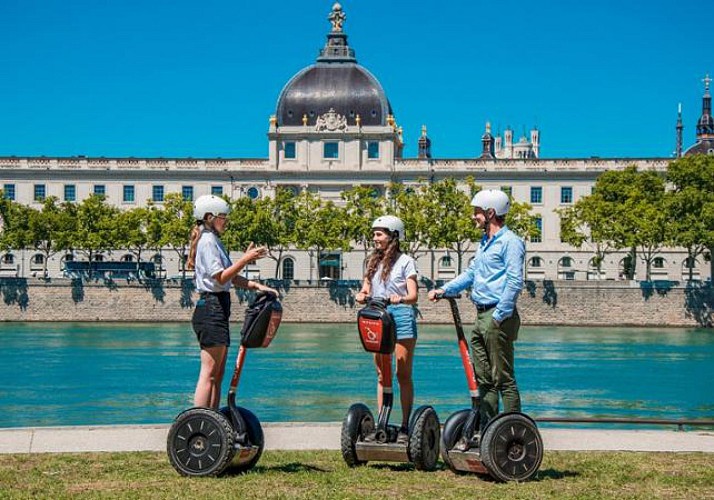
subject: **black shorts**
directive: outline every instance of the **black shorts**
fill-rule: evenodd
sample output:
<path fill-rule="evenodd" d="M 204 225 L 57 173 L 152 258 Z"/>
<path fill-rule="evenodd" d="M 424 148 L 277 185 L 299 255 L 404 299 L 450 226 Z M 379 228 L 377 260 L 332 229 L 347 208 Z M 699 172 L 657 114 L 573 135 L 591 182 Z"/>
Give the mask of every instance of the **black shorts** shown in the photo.
<path fill-rule="evenodd" d="M 214 293 L 202 292 L 194 310 L 192 318 L 192 326 L 201 347 L 230 346 L 230 341 L 229 324 L 231 301 L 229 292 L 218 292 Z"/>

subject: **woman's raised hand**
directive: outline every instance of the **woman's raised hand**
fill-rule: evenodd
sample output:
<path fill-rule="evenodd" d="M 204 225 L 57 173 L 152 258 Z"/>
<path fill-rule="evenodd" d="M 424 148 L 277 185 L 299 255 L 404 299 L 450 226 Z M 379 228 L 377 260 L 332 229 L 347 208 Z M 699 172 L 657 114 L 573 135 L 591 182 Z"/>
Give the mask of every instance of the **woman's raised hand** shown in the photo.
<path fill-rule="evenodd" d="M 260 259 L 266 257 L 268 252 L 267 247 L 263 246 L 258 247 L 252 242 L 251 242 L 245 252 L 246 258 L 251 261 Z"/>

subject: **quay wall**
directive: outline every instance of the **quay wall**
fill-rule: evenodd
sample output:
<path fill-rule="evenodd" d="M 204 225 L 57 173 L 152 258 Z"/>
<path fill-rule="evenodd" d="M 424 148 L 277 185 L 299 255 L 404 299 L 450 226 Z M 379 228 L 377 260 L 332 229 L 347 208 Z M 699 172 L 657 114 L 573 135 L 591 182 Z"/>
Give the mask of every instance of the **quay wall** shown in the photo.
<path fill-rule="evenodd" d="M 527 281 L 517 305 L 524 325 L 606 326 L 625 325 L 634 326 L 711 327 L 714 322 L 714 289 L 710 286 L 664 283 L 595 281 L 584 282 L 564 281 Z M 61 279 L 0 279 L 0 321 L 35 321 L 178 322 L 189 321 L 196 296 L 191 281 L 173 280 L 151 281 L 142 283 L 121 281 L 88 281 Z M 284 322 L 352 322 L 360 305 L 353 300 L 358 288 L 356 283 L 300 283 L 291 282 L 278 285 L 283 295 Z M 421 323 L 451 323 L 451 314 L 447 303 L 431 303 L 426 299 L 427 287 L 421 287 L 419 306 Z M 244 308 L 252 293 L 240 290 L 233 294 L 233 320 L 241 321 Z M 468 324 L 474 320 L 475 309 L 464 295 L 459 301 L 463 321 Z"/>

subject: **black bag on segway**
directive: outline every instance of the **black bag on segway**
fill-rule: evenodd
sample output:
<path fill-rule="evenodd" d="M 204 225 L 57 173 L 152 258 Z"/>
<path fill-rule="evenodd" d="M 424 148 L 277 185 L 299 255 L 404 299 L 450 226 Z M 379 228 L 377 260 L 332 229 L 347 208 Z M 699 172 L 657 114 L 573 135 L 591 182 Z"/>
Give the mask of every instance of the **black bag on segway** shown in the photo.
<path fill-rule="evenodd" d="M 248 348 L 263 347 L 267 347 L 275 336 L 281 321 L 282 315 L 282 307 L 277 297 L 273 293 L 258 292 L 254 300 L 250 303 L 245 312 L 245 317 L 241 331 L 241 345 Z"/>
<path fill-rule="evenodd" d="M 360 339 L 365 350 L 369 352 L 385 354 L 389 354 L 393 353 L 396 343 L 396 333 L 392 316 L 386 309 L 386 303 L 383 301 L 370 301 L 367 306 L 358 311 L 357 320 Z"/>

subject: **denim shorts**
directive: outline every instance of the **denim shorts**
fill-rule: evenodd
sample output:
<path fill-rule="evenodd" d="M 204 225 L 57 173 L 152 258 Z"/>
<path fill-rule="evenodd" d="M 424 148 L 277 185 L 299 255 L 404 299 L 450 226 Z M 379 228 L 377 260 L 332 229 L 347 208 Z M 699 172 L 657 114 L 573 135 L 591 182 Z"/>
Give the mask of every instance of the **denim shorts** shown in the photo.
<path fill-rule="evenodd" d="M 192 326 L 201 347 L 230 346 L 230 341 L 229 324 L 231 301 L 229 292 L 220 292 L 214 293 L 202 292 L 194 310 L 192 318 Z"/>
<path fill-rule="evenodd" d="M 397 340 L 413 339 L 417 339 L 417 330 L 415 308 L 411 305 L 399 305 L 396 304 L 387 306 L 387 311 L 391 314 L 394 321 L 397 338 Z"/>

